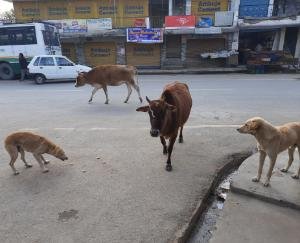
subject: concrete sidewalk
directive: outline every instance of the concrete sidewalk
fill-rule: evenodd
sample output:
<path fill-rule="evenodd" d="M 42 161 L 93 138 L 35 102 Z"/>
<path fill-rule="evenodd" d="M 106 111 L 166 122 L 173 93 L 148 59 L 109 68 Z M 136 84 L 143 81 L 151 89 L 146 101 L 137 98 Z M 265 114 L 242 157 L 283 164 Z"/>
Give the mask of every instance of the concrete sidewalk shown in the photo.
<path fill-rule="evenodd" d="M 206 68 L 190 68 L 170 69 L 140 69 L 138 70 L 138 74 L 156 74 L 154 75 L 163 74 L 208 74 L 227 73 L 233 73 L 246 72 L 247 68 L 244 66 L 239 66 L 237 67 L 226 67 Z"/>
<path fill-rule="evenodd" d="M 296 160 L 288 173 L 282 173 L 279 168 L 283 168 L 288 158 L 287 153 L 285 152 L 278 157 L 271 181 L 271 185 L 267 187 L 262 186 L 266 171 L 269 165 L 268 160 L 266 160 L 262 180 L 260 183 L 253 183 L 250 179 L 256 175 L 258 163 L 258 153 L 249 158 L 241 165 L 237 175 L 233 179 L 232 187 L 231 188 L 233 193 L 230 193 L 223 212 L 217 223 L 217 228 L 210 243 L 241 243 L 264 242 L 283 243 L 281 242 L 298 243 L 300 240 L 299 228 L 300 222 L 300 181 L 291 178 L 292 172 L 295 172 L 299 165 Z"/>

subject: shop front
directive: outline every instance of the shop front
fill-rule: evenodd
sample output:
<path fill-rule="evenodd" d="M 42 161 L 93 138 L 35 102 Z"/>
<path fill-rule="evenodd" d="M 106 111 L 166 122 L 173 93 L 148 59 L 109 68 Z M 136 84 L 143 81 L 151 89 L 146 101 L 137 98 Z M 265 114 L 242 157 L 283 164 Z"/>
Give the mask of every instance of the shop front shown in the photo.
<path fill-rule="evenodd" d="M 86 64 L 91 66 L 93 67 L 98 65 L 111 64 L 116 64 L 116 46 L 115 42 L 86 42 L 84 45 L 84 52 L 85 60 Z"/>
<path fill-rule="evenodd" d="M 126 64 L 134 65 L 135 66 L 139 68 L 158 68 L 160 67 L 160 63 L 161 45 L 159 44 L 143 44 L 131 43 L 127 43 L 126 46 Z"/>

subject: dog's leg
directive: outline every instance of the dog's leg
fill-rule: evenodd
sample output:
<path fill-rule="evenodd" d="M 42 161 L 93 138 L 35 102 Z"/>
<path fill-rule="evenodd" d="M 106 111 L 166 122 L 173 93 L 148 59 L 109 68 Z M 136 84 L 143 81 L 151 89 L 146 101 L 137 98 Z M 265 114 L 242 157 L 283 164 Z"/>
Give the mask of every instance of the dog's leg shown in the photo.
<path fill-rule="evenodd" d="M 19 151 L 21 155 L 21 158 L 24 163 L 26 168 L 31 168 L 32 166 L 32 165 L 26 162 L 25 157 L 25 151 L 21 148 L 19 148 Z"/>
<path fill-rule="evenodd" d="M 19 173 L 16 169 L 14 165 L 15 161 L 16 161 L 18 156 L 18 152 L 14 153 L 16 154 L 11 154 L 11 160 L 9 164 L 11 167 L 14 173 L 14 175 L 18 175 Z"/>
<path fill-rule="evenodd" d="M 43 173 L 45 173 L 49 171 L 48 168 L 46 168 L 44 164 L 40 154 L 33 154 L 33 155 L 39 164 L 41 168 Z"/>
<path fill-rule="evenodd" d="M 289 169 L 294 159 L 294 153 L 296 146 L 293 146 L 289 148 L 288 151 L 289 159 L 287 163 L 286 167 L 281 169 L 282 172 L 287 172 Z"/>
<path fill-rule="evenodd" d="M 299 166 L 298 173 L 296 173 L 291 177 L 294 179 L 299 179 L 300 177 L 300 165 Z M 299 160 L 300 158 L 300 147 L 298 146 Z M 298 162 L 300 163 L 300 161 Z"/>
<path fill-rule="evenodd" d="M 19 173 L 16 169 L 14 165 L 14 164 L 18 157 L 18 150 L 16 146 L 9 145 L 5 145 L 5 147 L 10 156 L 10 160 L 11 159 L 9 164 L 12 169 L 14 174 L 16 175 L 20 174 Z"/>
<path fill-rule="evenodd" d="M 270 160 L 270 164 L 268 172 L 266 177 L 267 177 L 264 183 L 264 184 L 265 187 L 269 186 L 271 175 L 272 177 L 272 173 L 276 162 L 277 156 L 278 155 L 272 155 L 270 156 L 269 154 Z"/>
<path fill-rule="evenodd" d="M 259 182 L 261 178 L 262 171 L 266 156 L 267 155 L 265 151 L 261 150 L 259 150 L 260 155 L 259 159 L 259 163 L 258 172 L 257 176 L 253 178 L 252 179 L 253 182 Z"/>
<path fill-rule="evenodd" d="M 45 159 L 43 156 L 44 155 L 41 155 L 42 161 L 43 159 L 44 164 L 49 164 L 50 162 L 50 161 Z"/>

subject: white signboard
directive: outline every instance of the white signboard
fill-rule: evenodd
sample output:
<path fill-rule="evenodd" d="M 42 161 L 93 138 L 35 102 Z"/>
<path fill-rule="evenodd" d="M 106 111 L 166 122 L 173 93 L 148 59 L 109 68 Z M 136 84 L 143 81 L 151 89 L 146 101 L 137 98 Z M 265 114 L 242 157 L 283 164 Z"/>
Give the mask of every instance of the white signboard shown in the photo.
<path fill-rule="evenodd" d="M 233 22 L 234 13 L 231 11 L 221 11 L 219 12 L 215 12 L 215 26 L 232 26 Z"/>
<path fill-rule="evenodd" d="M 112 19 L 110 18 L 103 18 L 99 19 L 87 19 L 87 24 L 88 32 L 97 32 L 98 30 L 107 29 L 112 29 Z"/>
<path fill-rule="evenodd" d="M 222 33 L 222 29 L 219 27 L 210 27 L 208 28 L 195 28 L 195 34 L 220 34 Z"/>

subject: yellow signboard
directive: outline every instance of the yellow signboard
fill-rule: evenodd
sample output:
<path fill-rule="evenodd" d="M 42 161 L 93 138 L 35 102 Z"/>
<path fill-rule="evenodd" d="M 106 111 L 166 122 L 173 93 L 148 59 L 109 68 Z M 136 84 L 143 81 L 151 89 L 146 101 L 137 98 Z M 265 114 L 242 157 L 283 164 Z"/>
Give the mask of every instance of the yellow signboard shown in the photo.
<path fill-rule="evenodd" d="M 192 14 L 198 16 L 209 16 L 214 17 L 215 12 L 222 11 L 227 11 L 228 9 L 228 0 L 192 0 Z"/>

